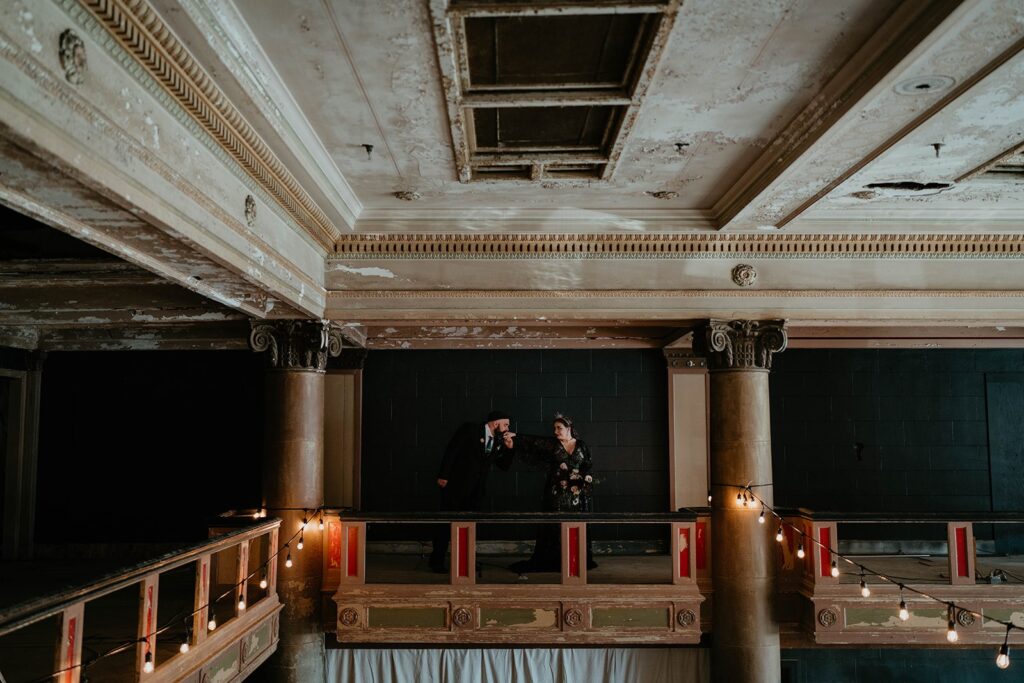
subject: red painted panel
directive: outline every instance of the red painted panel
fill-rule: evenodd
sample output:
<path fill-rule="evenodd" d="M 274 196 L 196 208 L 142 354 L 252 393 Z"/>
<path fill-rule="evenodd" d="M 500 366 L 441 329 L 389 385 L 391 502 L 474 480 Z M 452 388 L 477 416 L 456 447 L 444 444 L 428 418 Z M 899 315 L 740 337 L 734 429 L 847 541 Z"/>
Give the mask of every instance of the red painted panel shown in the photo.
<path fill-rule="evenodd" d="M 568 575 L 572 577 L 580 577 L 579 527 L 570 527 L 568 531 Z"/>
<path fill-rule="evenodd" d="M 147 587 L 147 594 L 146 627 L 144 635 L 147 644 L 152 650 L 153 646 L 152 639 L 154 631 L 153 624 L 153 602 L 154 586 L 151 585 Z"/>
<path fill-rule="evenodd" d="M 698 521 L 696 524 L 696 569 L 703 570 L 707 568 L 707 548 L 706 541 L 707 523 Z"/>
<path fill-rule="evenodd" d="M 820 555 L 820 575 L 824 577 L 831 577 L 831 554 L 829 550 L 831 546 L 831 536 L 829 527 L 822 527 L 819 529 Z"/>
<path fill-rule="evenodd" d="M 966 527 L 957 527 L 955 530 L 955 546 L 957 570 L 958 577 L 968 577 L 967 537 L 967 531 Z"/>
<path fill-rule="evenodd" d="M 358 577 L 359 538 L 359 528 L 355 526 L 349 526 L 348 531 L 347 566 L 346 570 L 349 577 Z"/>
<path fill-rule="evenodd" d="M 468 553 L 469 531 L 468 527 L 457 527 L 457 577 L 469 577 Z"/>
<path fill-rule="evenodd" d="M 690 533 L 689 529 L 684 527 L 679 529 L 679 576 L 684 578 L 690 576 Z"/>
<path fill-rule="evenodd" d="M 75 663 L 74 659 L 75 655 L 75 650 L 77 635 L 76 631 L 77 627 L 77 618 L 71 618 L 68 622 L 68 641 L 65 658 L 65 667 L 72 667 Z M 70 669 L 65 673 L 64 678 L 65 683 L 70 683 L 73 679 L 73 675 L 74 669 Z"/>
<path fill-rule="evenodd" d="M 342 549 L 341 548 L 341 523 L 334 521 L 328 521 L 327 531 L 328 529 L 328 569 L 340 569 Z"/>

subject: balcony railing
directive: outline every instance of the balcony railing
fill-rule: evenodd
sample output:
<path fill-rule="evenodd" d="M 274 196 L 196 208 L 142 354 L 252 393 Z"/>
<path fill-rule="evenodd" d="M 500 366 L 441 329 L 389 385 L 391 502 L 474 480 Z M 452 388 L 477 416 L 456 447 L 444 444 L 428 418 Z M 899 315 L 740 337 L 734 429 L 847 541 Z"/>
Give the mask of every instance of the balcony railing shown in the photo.
<path fill-rule="evenodd" d="M 1024 535 L 1024 515 L 1017 513 L 837 513 L 802 510 L 784 519 L 800 531 L 787 530 L 779 549 L 784 570 L 779 581 L 807 598 L 799 620 L 820 644 L 947 644 L 947 627 L 952 603 L 959 644 L 1001 644 L 1007 634 L 1005 623 L 1015 624 L 1008 642 L 1024 642 L 1024 584 L 1019 580 L 978 582 L 978 572 L 986 576 L 1007 576 L 999 568 L 1024 572 L 1024 557 L 1001 556 L 978 557 L 974 525 L 991 525 L 996 533 L 1011 531 Z M 901 538 L 919 542 L 926 536 L 944 557 L 920 557 L 898 553 L 879 555 L 855 554 L 849 549 L 839 556 L 841 528 L 858 537 L 877 535 L 865 527 L 879 528 L 881 524 Z M 796 553 L 802 539 L 808 540 L 802 560 Z M 900 618 L 900 601 L 907 605 L 909 617 Z M 934 542 L 942 530 L 946 544 Z M 839 575 L 833 575 L 833 560 Z"/>
<path fill-rule="evenodd" d="M 591 514 L 575 515 L 556 513 L 381 513 L 375 514 L 330 510 L 325 513 L 324 590 L 336 604 L 336 616 L 326 629 L 336 632 L 339 642 L 371 642 L 586 643 L 698 643 L 701 635 L 700 607 L 703 599 L 696 581 L 706 575 L 708 565 L 707 522 L 693 513 Z M 477 581 L 477 527 L 483 525 L 558 524 L 561 560 L 558 584 L 526 582 L 485 583 Z M 367 524 L 415 526 L 445 524 L 450 525 L 450 567 L 445 584 L 425 584 L 410 579 L 409 583 L 372 583 L 367 580 Z M 588 529 L 607 524 L 665 526 L 670 569 L 658 583 L 592 583 L 588 578 L 586 555 Z"/>
<path fill-rule="evenodd" d="M 278 638 L 278 613 L 282 607 L 277 596 L 274 554 L 281 520 L 273 519 L 236 529 L 94 581 L 0 611 L 0 645 L 4 652 L 20 651 L 20 657 L 4 657 L 0 669 L 7 681 L 38 680 L 77 683 L 85 677 L 97 681 L 240 681 L 275 651 Z M 36 638 L 49 632 L 50 622 L 57 626 L 51 652 L 40 652 Z M 161 583 L 166 582 L 165 601 L 161 602 Z M 119 642 L 119 633 L 130 635 Z"/>

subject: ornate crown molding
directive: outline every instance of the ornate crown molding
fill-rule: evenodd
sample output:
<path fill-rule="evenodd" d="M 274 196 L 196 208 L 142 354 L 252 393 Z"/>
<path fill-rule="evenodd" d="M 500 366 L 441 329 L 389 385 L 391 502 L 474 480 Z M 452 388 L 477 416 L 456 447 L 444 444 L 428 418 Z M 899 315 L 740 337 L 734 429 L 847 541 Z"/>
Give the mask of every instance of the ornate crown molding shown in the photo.
<path fill-rule="evenodd" d="M 728 321 L 710 320 L 695 331 L 693 340 L 694 353 L 707 358 L 709 370 L 726 370 L 747 369 L 768 370 L 771 366 L 772 354 L 782 352 L 787 346 L 787 336 L 784 320 L 755 321 L 747 320 Z"/>
<path fill-rule="evenodd" d="M 123 49 L 132 55 L 153 79 L 160 84 L 254 181 L 268 193 L 297 224 L 325 249 L 330 250 L 340 233 L 316 204 L 215 84 L 185 47 L 162 21 L 146 0 L 77 0 L 100 23 Z"/>
<path fill-rule="evenodd" d="M 325 373 L 328 356 L 337 357 L 342 353 L 342 336 L 339 330 L 330 326 L 329 321 L 285 320 L 272 322 L 258 321 L 251 321 L 250 347 L 255 352 L 269 352 L 268 360 L 271 367 L 277 369 L 308 370 Z"/>
<path fill-rule="evenodd" d="M 379 259 L 409 260 L 458 258 L 463 259 L 639 259 L 736 258 L 740 257 L 767 258 L 847 259 L 860 258 L 973 259 L 1024 259 L 1024 234 L 959 235 L 955 234 L 812 234 L 583 234 L 557 233 L 553 234 L 377 234 L 345 235 L 338 240 L 335 253 L 328 256 L 328 260 Z"/>

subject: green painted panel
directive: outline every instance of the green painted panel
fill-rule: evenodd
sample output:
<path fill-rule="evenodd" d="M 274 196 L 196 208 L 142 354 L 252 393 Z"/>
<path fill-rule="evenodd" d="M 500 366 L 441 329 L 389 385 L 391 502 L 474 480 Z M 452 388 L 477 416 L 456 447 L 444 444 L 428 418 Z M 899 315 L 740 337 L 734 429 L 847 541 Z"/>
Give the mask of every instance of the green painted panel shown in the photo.
<path fill-rule="evenodd" d="M 911 606 L 911 616 L 906 622 L 899 620 L 898 610 L 894 608 L 845 608 L 846 628 L 945 628 L 947 624 L 947 608 L 924 608 Z"/>
<path fill-rule="evenodd" d="M 264 621 L 261 625 L 247 636 L 243 641 L 244 658 L 247 662 L 270 645 L 271 637 L 271 624 L 269 619 Z"/>
<path fill-rule="evenodd" d="M 592 613 L 592 626 L 596 628 L 614 627 L 623 628 L 654 628 L 665 629 L 669 627 L 669 616 L 667 608 L 593 608 Z"/>
<path fill-rule="evenodd" d="M 239 668 L 238 647 L 231 646 L 203 669 L 208 677 L 209 683 L 226 683 L 231 680 L 237 675 Z"/>
<path fill-rule="evenodd" d="M 370 628 L 443 628 L 447 627 L 446 618 L 447 609 L 443 608 L 431 607 L 370 607 L 368 620 Z"/>
<path fill-rule="evenodd" d="M 481 608 L 480 613 L 481 627 L 490 627 L 507 628 L 511 627 L 524 628 L 558 628 L 558 610 L 554 608 Z"/>
<path fill-rule="evenodd" d="M 1024 610 L 1007 608 L 989 608 L 982 610 L 984 616 L 1007 622 L 1011 622 L 1018 627 L 1024 629 Z M 996 622 L 988 620 L 984 620 L 984 627 L 999 630 L 1005 630 L 1006 627 Z"/>

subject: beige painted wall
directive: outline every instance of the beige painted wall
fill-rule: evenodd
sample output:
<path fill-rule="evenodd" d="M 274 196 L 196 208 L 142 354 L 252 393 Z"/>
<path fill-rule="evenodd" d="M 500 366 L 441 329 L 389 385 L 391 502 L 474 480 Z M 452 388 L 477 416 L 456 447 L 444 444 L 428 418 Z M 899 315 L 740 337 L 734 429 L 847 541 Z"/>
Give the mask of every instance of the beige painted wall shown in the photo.
<path fill-rule="evenodd" d="M 708 449 L 707 372 L 703 369 L 681 369 L 669 368 L 668 373 L 669 384 L 670 472 L 670 504 L 672 511 L 682 507 L 707 507 L 708 475 Z"/>
<path fill-rule="evenodd" d="M 362 376 L 362 370 L 336 370 L 327 372 L 325 391 L 324 450 L 324 491 L 325 505 L 329 507 L 358 507 L 360 502 L 359 489 L 359 474 Z"/>

